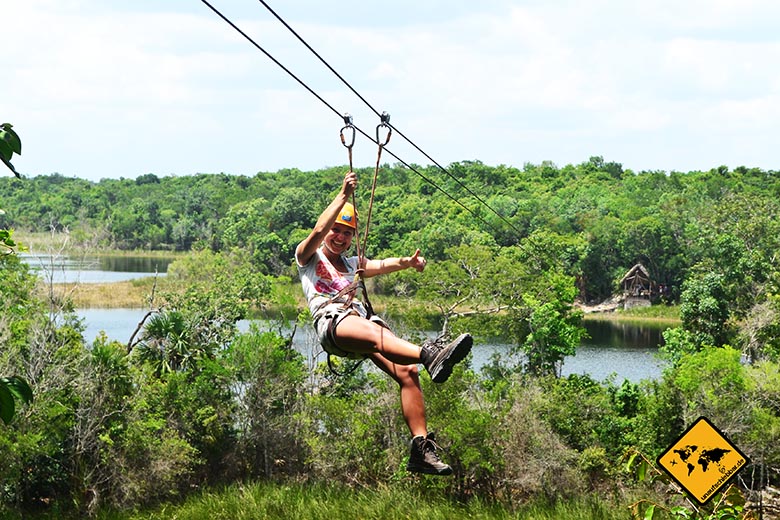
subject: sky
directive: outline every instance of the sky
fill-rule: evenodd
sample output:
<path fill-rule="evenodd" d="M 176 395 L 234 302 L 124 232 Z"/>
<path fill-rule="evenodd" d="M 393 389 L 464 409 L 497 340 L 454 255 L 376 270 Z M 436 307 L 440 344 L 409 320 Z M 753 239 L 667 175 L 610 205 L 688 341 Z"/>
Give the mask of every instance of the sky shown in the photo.
<path fill-rule="evenodd" d="M 560 167 L 600 156 L 636 172 L 706 170 L 723 165 L 780 170 L 780 31 L 780 3 L 775 0 L 544 0 L 341 0 L 269 0 L 265 1 L 363 97 L 362 101 L 257 0 L 207 0 L 219 11 L 319 96 L 320 100 L 216 14 L 203 0 L 2 0 L 3 49 L 0 55 L 0 122 L 12 123 L 22 141 L 22 154 L 12 162 L 26 177 L 54 173 L 91 180 L 220 172 L 247 175 L 293 167 L 305 171 L 348 164 L 348 155 L 339 138 L 344 113 L 350 113 L 357 127 L 373 138 L 380 120 L 375 111 L 389 113 L 395 129 L 386 150 L 410 165 L 472 161 L 517 167 L 549 161 Z M 378 146 L 358 133 L 353 151 L 354 167 L 374 167 Z M 385 152 L 382 162 L 399 162 Z"/>

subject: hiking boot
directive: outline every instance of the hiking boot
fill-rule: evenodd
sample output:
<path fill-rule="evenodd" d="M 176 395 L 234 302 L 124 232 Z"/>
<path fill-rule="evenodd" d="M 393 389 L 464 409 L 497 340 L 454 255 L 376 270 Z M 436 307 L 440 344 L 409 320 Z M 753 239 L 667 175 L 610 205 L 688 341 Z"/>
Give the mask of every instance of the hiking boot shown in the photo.
<path fill-rule="evenodd" d="M 469 334 L 465 333 L 459 336 L 453 341 L 445 346 L 439 345 L 436 341 L 423 343 L 421 355 L 421 359 L 433 382 L 438 383 L 444 383 L 449 377 L 455 364 L 462 360 L 470 352 L 473 342 L 472 338 Z"/>
<path fill-rule="evenodd" d="M 428 433 L 427 437 L 419 436 L 414 437 L 411 442 L 411 448 L 409 460 L 406 469 L 410 472 L 444 476 L 454 473 L 451 467 L 441 461 L 436 452 L 439 447 L 435 442 L 433 433 Z"/>

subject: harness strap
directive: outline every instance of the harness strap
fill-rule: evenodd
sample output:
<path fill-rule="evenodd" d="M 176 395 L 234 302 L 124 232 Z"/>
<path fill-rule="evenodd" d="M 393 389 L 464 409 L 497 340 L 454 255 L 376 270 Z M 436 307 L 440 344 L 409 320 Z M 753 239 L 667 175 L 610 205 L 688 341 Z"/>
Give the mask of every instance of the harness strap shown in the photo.
<path fill-rule="evenodd" d="M 369 300 L 367 290 L 364 281 L 357 274 L 355 279 L 348 285 L 332 296 L 326 301 L 323 302 L 315 308 L 313 315 L 316 315 L 320 310 L 333 303 L 338 303 L 342 299 L 343 308 L 345 309 L 350 306 L 354 298 L 355 291 L 360 287 L 364 300 L 364 305 L 367 311 L 367 318 L 376 315 Z"/>
<path fill-rule="evenodd" d="M 327 352 L 327 361 L 329 370 L 335 375 L 341 377 L 351 375 L 367 358 L 363 358 L 355 362 L 347 371 L 343 372 L 338 372 L 334 367 L 332 359 L 333 355 Z"/>
<path fill-rule="evenodd" d="M 333 361 L 334 354 L 325 351 L 327 360 L 328 367 L 331 373 L 337 376 L 346 376 L 352 374 L 366 358 L 364 357 L 352 364 L 350 368 L 343 372 L 339 372 L 335 367 Z M 337 325 L 337 321 L 334 316 L 328 326 L 326 333 L 328 340 L 335 344 L 335 329 Z M 350 312 L 357 314 L 354 310 Z"/>
<path fill-rule="evenodd" d="M 318 306 L 315 310 L 315 315 L 324 307 L 347 296 L 343 304 L 344 309 L 351 305 L 357 288 L 361 289 L 363 300 L 367 313 L 367 319 L 375 315 L 362 275 L 363 270 L 361 266 L 365 263 L 365 250 L 361 246 L 357 224 L 355 230 L 355 239 L 358 262 L 358 268 L 352 282 L 329 299 Z M 392 134 L 392 129 L 389 125 L 390 115 L 384 111 L 380 117 L 380 123 L 376 128 L 376 142 L 378 146 L 378 151 L 370 195 L 364 237 L 366 242 L 369 234 L 371 217 L 382 151 L 389 142 Z M 340 132 L 340 138 L 343 146 L 347 147 L 349 163 L 349 171 L 353 171 L 352 150 L 354 145 L 355 133 L 352 116 L 344 113 L 343 119 L 345 123 Z M 357 369 L 365 358 L 356 363 L 346 373 L 340 373 L 334 369 L 330 354 L 328 354 L 328 365 L 331 372 L 338 376 L 349 375 Z M 358 214 L 355 194 L 352 193 L 352 202 L 356 215 Z M 386 130 L 385 138 L 381 139 L 379 133 Z M 345 135 L 346 130 L 349 134 L 349 140 Z"/>

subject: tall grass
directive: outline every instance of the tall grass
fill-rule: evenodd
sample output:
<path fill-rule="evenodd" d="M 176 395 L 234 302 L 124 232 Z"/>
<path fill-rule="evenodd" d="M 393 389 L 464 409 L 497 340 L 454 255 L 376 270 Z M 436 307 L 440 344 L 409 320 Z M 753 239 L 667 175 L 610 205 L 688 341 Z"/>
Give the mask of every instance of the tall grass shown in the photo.
<path fill-rule="evenodd" d="M 155 282 L 153 277 L 107 283 L 61 283 L 55 284 L 51 288 L 46 282 L 39 282 L 38 293 L 45 296 L 52 288 L 54 293 L 62 297 L 67 296 L 76 308 L 144 308 L 149 307 L 148 299 L 153 290 Z"/>
<path fill-rule="evenodd" d="M 671 326 L 675 326 L 680 324 L 680 309 L 679 305 L 653 305 L 646 307 L 639 307 L 607 313 L 593 313 L 585 314 L 584 319 L 589 320 L 622 321 L 642 323 L 640 322 L 655 322 L 667 324 Z"/>
<path fill-rule="evenodd" d="M 277 520 L 445 520 L 460 519 L 483 520 L 626 520 L 630 518 L 628 508 L 596 497 L 584 497 L 556 503 L 535 502 L 521 506 L 513 511 L 499 504 L 490 504 L 475 499 L 465 503 L 459 503 L 444 495 L 429 491 L 422 491 L 413 485 L 357 490 L 338 485 L 322 485 L 257 483 L 244 485 L 233 485 L 221 491 L 206 491 L 179 505 L 166 505 L 150 511 L 136 512 L 103 512 L 96 517 L 100 520 L 254 520 L 260 519 Z M 43 520 L 48 517 L 40 517 L 35 520 Z"/>

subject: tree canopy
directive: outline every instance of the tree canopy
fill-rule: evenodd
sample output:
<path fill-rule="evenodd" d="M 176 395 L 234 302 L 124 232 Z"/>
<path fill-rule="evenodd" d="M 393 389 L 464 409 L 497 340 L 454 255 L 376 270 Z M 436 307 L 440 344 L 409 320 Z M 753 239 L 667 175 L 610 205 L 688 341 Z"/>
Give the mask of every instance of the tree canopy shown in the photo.
<path fill-rule="evenodd" d="M 693 267 L 730 260 L 726 281 L 738 300 L 748 285 L 765 283 L 780 237 L 780 183 L 776 172 L 744 167 L 688 172 L 631 171 L 598 156 L 577 165 L 527 164 L 520 168 L 469 161 L 451 164 L 446 172 L 434 167 L 417 167 L 415 171 L 399 165 L 384 165 L 379 173 L 368 255 L 396 254 L 419 247 L 432 260 L 444 259 L 447 249 L 461 245 L 484 245 L 501 248 L 514 247 L 541 233 L 554 233 L 578 244 L 559 253 L 566 256 L 566 273 L 576 278 L 581 301 L 596 301 L 609 297 L 626 271 L 638 262 L 646 266 L 656 282 L 670 288 L 672 297 L 678 299 Z M 292 169 L 258 173 L 252 177 L 221 173 L 160 177 L 149 172 L 134 179 L 106 179 L 96 182 L 54 174 L 32 177 L 23 183 L 11 177 L 0 178 L 5 215 L 0 216 L 0 227 L 29 231 L 69 230 L 72 235 L 91 237 L 105 246 L 123 249 L 163 249 L 184 251 L 205 247 L 217 252 L 236 247 L 247 248 L 258 269 L 268 274 L 282 274 L 292 261 L 294 246 L 340 186 L 344 168 L 334 167 L 311 172 Z M 360 170 L 358 205 L 366 208 L 372 171 Z"/>
<path fill-rule="evenodd" d="M 446 388 L 434 388 L 423 373 L 428 410 L 443 443 L 450 447 L 456 479 L 429 485 L 440 495 L 516 502 L 535 496 L 550 499 L 629 485 L 624 473 L 639 449 L 651 454 L 667 447 L 693 418 L 706 414 L 758 461 L 759 486 L 778 483 L 779 380 L 780 278 L 776 257 L 780 240 L 780 184 L 774 171 L 718 168 L 704 172 L 633 172 L 598 156 L 578 165 L 489 166 L 473 160 L 450 165 L 451 178 L 433 167 L 419 169 L 435 186 L 405 167 L 385 165 L 380 172 L 367 255 L 404 255 L 420 247 L 431 262 L 423 273 L 401 271 L 371 282 L 373 294 L 389 295 L 388 315 L 401 309 L 409 321 L 434 312 L 453 333 L 467 327 L 505 336 L 522 355 L 518 367 L 496 358 L 479 375 L 459 364 Z M 16 255 L 0 253 L 0 374 L 22 374 L 35 392 L 34 402 L 16 377 L 0 379 L 0 418 L 7 419 L 16 403 L 28 403 L 0 433 L 0 512 L 68 503 L 81 517 L 105 506 L 132 509 L 184 496 L 204 486 L 263 478 L 347 481 L 355 486 L 409 484 L 398 472 L 408 445 L 392 402 L 398 395 L 382 376 L 361 370 L 335 380 L 318 369 L 311 372 L 282 330 L 298 330 L 294 317 L 240 333 L 237 323 L 253 308 L 302 309 L 285 299 L 293 274 L 293 249 L 341 185 L 344 167 L 309 172 L 286 170 L 247 177 L 221 174 L 87 181 L 55 174 L 22 179 L 0 176 L 2 242 L 13 251 L 12 229 L 31 231 L 67 230 L 74 239 L 107 247 L 192 251 L 170 266 L 158 307 L 130 346 L 99 336 L 89 345 L 67 299 L 41 297 L 36 278 Z M 640 262 L 656 282 L 672 287 L 667 299 L 679 301 L 683 327 L 666 331 L 664 352 L 671 364 L 659 380 L 641 384 L 597 382 L 586 376 L 559 377 L 561 360 L 574 352 L 582 334 L 576 301 L 598 301 L 612 294 L 627 271 Z M 367 201 L 369 172 L 360 170 L 359 210 Z M 643 500 L 644 518 L 654 516 Z"/>

